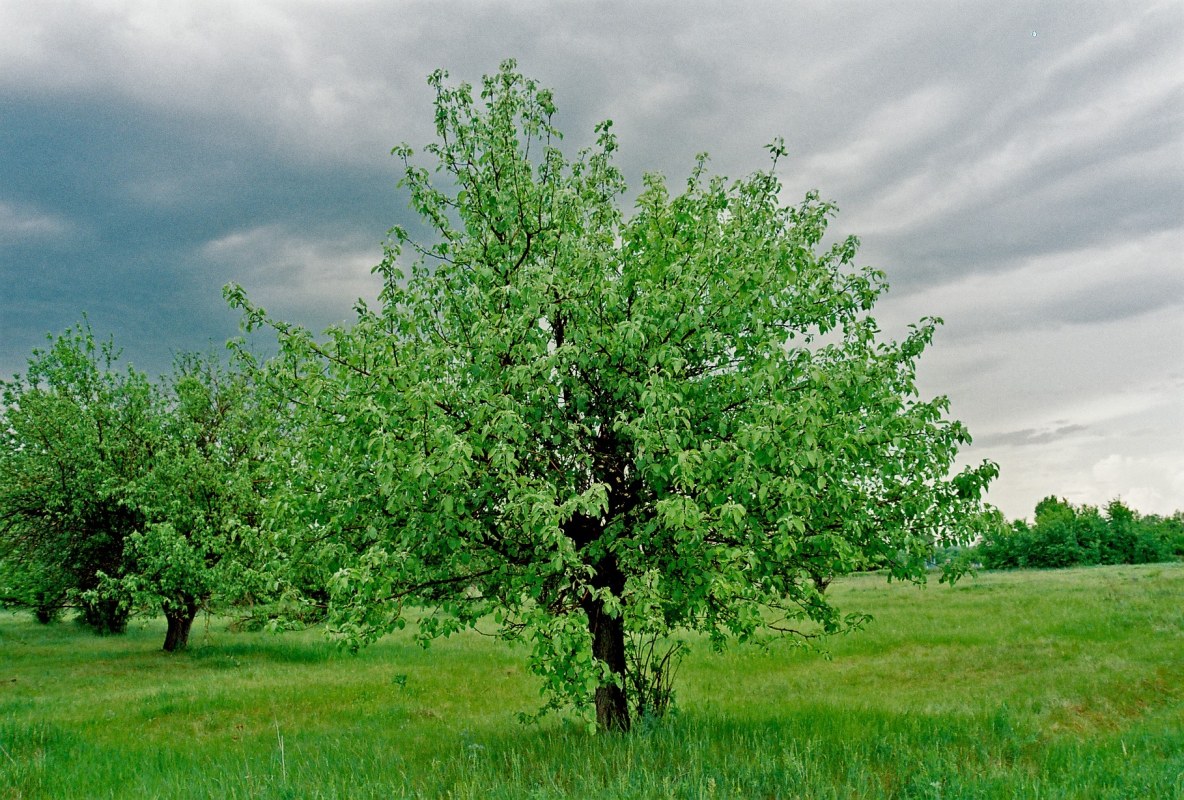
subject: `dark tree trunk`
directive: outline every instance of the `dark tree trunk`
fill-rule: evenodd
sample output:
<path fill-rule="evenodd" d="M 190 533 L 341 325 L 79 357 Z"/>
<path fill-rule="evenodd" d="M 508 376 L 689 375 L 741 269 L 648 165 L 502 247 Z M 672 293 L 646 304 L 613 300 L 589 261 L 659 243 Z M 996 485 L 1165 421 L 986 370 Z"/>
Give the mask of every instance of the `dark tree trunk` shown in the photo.
<path fill-rule="evenodd" d="M 167 622 L 167 630 L 163 650 L 167 652 L 175 652 L 187 648 L 192 623 L 197 613 L 198 605 L 196 599 L 186 597 L 181 603 L 167 603 L 164 608 L 164 612 Z"/>
<path fill-rule="evenodd" d="M 623 620 L 619 615 L 614 617 L 605 612 L 603 600 L 588 598 L 583 605 L 588 621 L 592 641 L 593 657 L 607 664 L 612 674 L 618 679 L 619 685 L 600 685 L 594 693 L 598 727 L 602 730 L 627 732 L 632 727 L 626 693 L 626 671 L 625 636 Z M 606 588 L 619 597 L 623 592 L 625 580 L 614 555 L 606 554 L 596 565 L 596 573 L 593 584 L 599 588 Z"/>
<path fill-rule="evenodd" d="M 127 609 L 115 600 L 105 599 L 94 602 L 84 602 L 82 606 L 82 622 L 96 633 L 100 635 L 123 634 L 126 630 L 128 615 Z"/>

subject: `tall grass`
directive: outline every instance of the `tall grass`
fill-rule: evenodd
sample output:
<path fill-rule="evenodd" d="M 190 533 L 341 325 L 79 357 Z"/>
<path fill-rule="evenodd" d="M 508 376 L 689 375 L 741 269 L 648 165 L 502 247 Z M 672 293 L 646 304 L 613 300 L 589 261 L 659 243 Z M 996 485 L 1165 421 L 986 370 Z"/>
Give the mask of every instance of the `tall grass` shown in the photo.
<path fill-rule="evenodd" d="M 391 636 L 356 657 L 338 653 L 314 631 L 291 634 L 229 633 L 217 618 L 196 626 L 188 654 L 161 653 L 162 622 L 138 623 L 126 637 L 96 638 L 68 623 L 44 628 L 23 615 L 0 615 L 0 798 L 742 797 L 875 798 L 1184 798 L 1184 564 L 985 574 L 952 587 L 888 585 L 874 575 L 847 579 L 831 589 L 842 608 L 872 612 L 876 619 L 865 631 L 828 642 L 829 657 L 782 642 L 715 655 L 697 643 L 678 677 L 678 714 L 625 735 L 589 735 L 556 719 L 534 727 L 516 723 L 517 712 L 538 707 L 538 686 L 522 669 L 523 654 L 479 635 L 458 636 L 424 651 L 404 636 Z"/>

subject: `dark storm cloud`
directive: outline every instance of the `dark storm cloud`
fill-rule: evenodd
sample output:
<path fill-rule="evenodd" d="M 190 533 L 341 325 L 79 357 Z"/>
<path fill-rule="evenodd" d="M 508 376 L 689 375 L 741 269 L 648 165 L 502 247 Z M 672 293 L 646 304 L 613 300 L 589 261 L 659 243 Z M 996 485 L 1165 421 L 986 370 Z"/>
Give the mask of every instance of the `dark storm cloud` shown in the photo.
<path fill-rule="evenodd" d="M 331 171 L 290 163 L 233 130 L 207 122 L 184 125 L 157 111 L 115 100 L 60 99 L 2 102 L 0 110 L 0 176 L 0 279 L 8 289 L 0 295 L 5 372 L 13 372 L 46 332 L 60 331 L 88 312 L 97 330 L 116 332 L 132 360 L 152 370 L 165 368 L 173 352 L 224 340 L 234 329 L 233 318 L 220 299 L 220 286 L 233 279 L 248 285 L 266 259 L 256 251 L 237 263 L 204 258 L 204 246 L 237 230 L 280 224 L 306 238 L 319 234 L 334 242 L 351 235 L 371 243 L 374 263 L 381 257 L 379 242 L 397 204 L 393 170 L 339 167 Z M 326 324 L 341 317 L 341 308 L 327 318 L 313 313 L 313 321 Z"/>
<path fill-rule="evenodd" d="M 972 273 L 1013 268 L 1031 255 L 1104 244 L 1179 226 L 1184 210 L 1180 188 L 1184 175 L 1184 160 L 1178 143 L 1184 131 L 1177 56 L 1181 15 L 1162 12 L 1118 17 L 1077 43 L 1061 41 L 1066 32 L 1053 25 L 1026 43 L 1026 52 L 1008 52 L 1020 39 L 1013 24 L 1007 41 L 997 37 L 992 58 L 973 53 L 927 75 L 934 81 L 949 80 L 957 96 L 945 109 L 933 109 L 945 122 L 935 135 L 923 137 L 902 157 L 874 162 L 857 194 L 856 216 L 871 221 L 863 233 L 876 252 L 905 258 L 893 285 L 903 290 Z M 924 127 L 923 111 L 919 110 L 914 126 Z"/>
<path fill-rule="evenodd" d="M 1070 327 L 1081 330 L 1167 312 L 1184 320 L 1184 269 L 1178 260 L 1162 260 L 1151 264 L 1128 260 L 1117 261 L 1117 269 L 1106 272 L 1106 259 L 1081 261 L 1078 269 L 1048 269 L 1040 276 L 1005 275 L 994 280 L 951 285 L 948 291 L 930 293 L 934 305 L 947 305 L 940 312 L 948 317 L 949 325 L 944 334 L 952 341 L 977 340 L 1003 333 L 1029 332 Z M 1001 297 L 1000 285 L 1008 285 L 1008 297 Z"/>
<path fill-rule="evenodd" d="M 1070 291 L 1059 301 L 1043 309 L 1043 316 L 1050 320 L 1080 325 L 1115 321 L 1168 308 L 1178 308 L 1184 316 L 1184 272 L 1144 281 L 1132 286 L 1120 279 L 1091 291 Z"/>

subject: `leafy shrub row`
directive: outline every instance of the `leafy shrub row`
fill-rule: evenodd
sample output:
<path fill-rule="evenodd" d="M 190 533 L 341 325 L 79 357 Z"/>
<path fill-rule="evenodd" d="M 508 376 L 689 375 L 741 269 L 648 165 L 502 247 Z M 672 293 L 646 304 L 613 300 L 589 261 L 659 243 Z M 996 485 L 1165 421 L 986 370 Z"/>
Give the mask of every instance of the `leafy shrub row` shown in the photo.
<path fill-rule="evenodd" d="M 988 529 L 975 551 L 975 559 L 988 569 L 1023 568 L 1057 568 L 1084 565 L 1150 563 L 1184 558 L 1184 512 L 1176 512 L 1173 516 L 1141 515 L 1118 500 L 1112 501 L 1103 509 L 1087 505 L 1075 506 L 1062 499 L 1049 496 L 1036 505 L 1034 523 L 1022 519 Z"/>

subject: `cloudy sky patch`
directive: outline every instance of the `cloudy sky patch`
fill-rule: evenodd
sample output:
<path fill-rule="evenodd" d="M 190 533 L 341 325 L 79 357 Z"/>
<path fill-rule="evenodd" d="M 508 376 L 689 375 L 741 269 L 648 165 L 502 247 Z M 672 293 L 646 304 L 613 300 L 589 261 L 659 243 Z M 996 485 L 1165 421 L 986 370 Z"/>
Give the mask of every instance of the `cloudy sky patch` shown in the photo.
<path fill-rule="evenodd" d="M 832 235 L 859 234 L 863 260 L 887 272 L 891 287 L 878 316 L 890 336 L 927 314 L 947 320 L 919 373 L 926 393 L 944 393 L 977 438 L 965 459 L 992 458 L 1003 468 L 992 497 L 1009 516 L 1025 516 L 1048 493 L 1098 505 L 1118 495 L 1147 512 L 1184 508 L 1184 46 L 1184 7 L 1173 1 L 1135 5 L 1104 2 L 758 2 L 739 6 L 715 2 L 270 2 L 0 2 L 0 375 L 19 371 L 31 348 L 88 313 L 96 330 L 114 335 L 132 362 L 160 371 L 176 351 L 214 347 L 237 331 L 219 289 L 233 279 L 268 310 L 316 329 L 347 318 L 357 296 L 373 299 L 377 285 L 370 273 L 391 225 L 414 227 L 389 149 L 405 140 L 420 150 L 432 133 L 431 96 L 424 77 L 438 67 L 473 82 L 508 56 L 555 93 L 570 150 L 590 143 L 595 122 L 611 117 L 622 144 L 618 162 L 634 186 L 647 170 L 681 183 L 699 151 L 711 153 L 711 169 L 737 178 L 767 165 L 763 144 L 783 135 L 791 155 L 780 165 L 787 203 L 814 187 L 840 207 Z"/>
<path fill-rule="evenodd" d="M 43 240 L 56 236 L 61 236 L 71 232 L 71 226 L 67 220 L 56 214 L 42 212 L 37 209 L 0 200 L 0 246 L 33 240 Z"/>
<path fill-rule="evenodd" d="M 382 259 L 382 248 L 361 237 L 307 237 L 301 231 L 288 229 L 280 225 L 269 225 L 230 233 L 204 245 L 199 252 L 207 262 L 220 267 L 218 272 L 226 277 L 221 284 L 234 282 L 243 286 L 253 301 L 281 319 L 297 320 L 316 331 L 346 320 L 350 309 L 359 298 L 374 299 L 383 285 L 371 270 Z"/>

